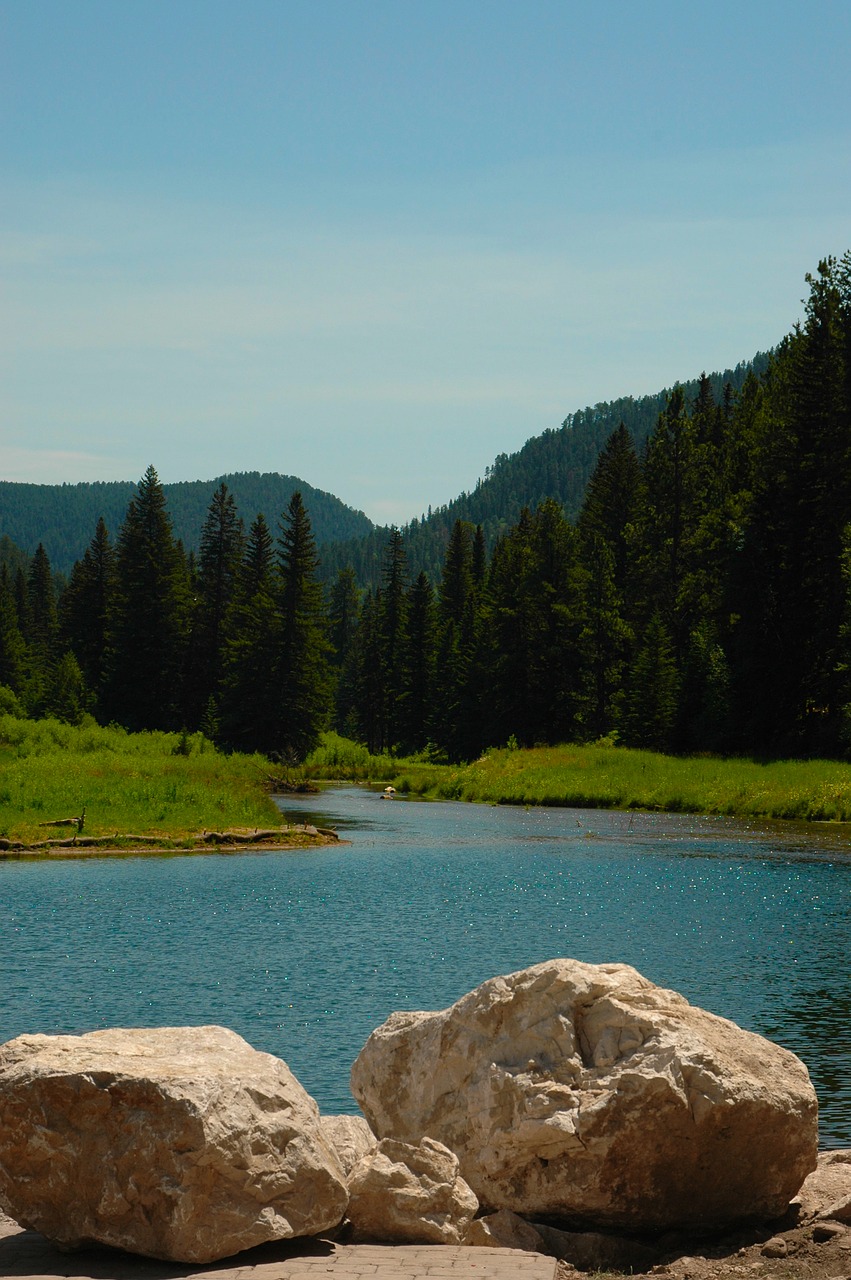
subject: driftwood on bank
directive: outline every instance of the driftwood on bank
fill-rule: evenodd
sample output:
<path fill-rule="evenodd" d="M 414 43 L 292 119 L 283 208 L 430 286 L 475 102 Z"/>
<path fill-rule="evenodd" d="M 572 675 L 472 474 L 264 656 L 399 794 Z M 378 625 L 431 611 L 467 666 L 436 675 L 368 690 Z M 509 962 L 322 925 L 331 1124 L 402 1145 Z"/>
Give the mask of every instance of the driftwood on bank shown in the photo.
<path fill-rule="evenodd" d="M 163 852 L 192 852 L 185 845 L 170 843 L 161 836 L 116 832 L 109 835 L 97 836 L 81 836 L 77 834 L 64 838 L 46 839 L 29 843 L 7 837 L 0 837 L 0 855 L 22 855 L 37 854 L 48 855 L 54 852 L 98 849 L 126 853 L 146 847 L 155 848 L 162 847 Z M 196 852 L 207 846 L 216 846 L 222 849 L 279 844 L 286 847 L 289 838 L 295 836 L 322 837 L 329 842 L 341 839 L 334 828 L 320 828 L 306 823 L 279 829 L 257 829 L 253 831 L 205 831 L 195 837 L 193 846 Z"/>
<path fill-rule="evenodd" d="M 245 844 L 249 845 L 271 841 L 278 841 L 288 832 L 296 832 L 308 835 L 321 835 L 334 840 L 339 839 L 338 833 L 330 828 L 319 828 L 309 824 L 289 827 L 284 831 L 277 829 L 257 830 L 253 832 L 240 832 L 228 831 L 224 832 L 210 831 L 205 831 L 201 838 L 205 843 L 224 844 Z"/>
<path fill-rule="evenodd" d="M 78 817 L 74 817 L 52 820 L 39 823 L 38 827 L 69 827 L 76 826 L 78 834 L 82 832 L 84 826 L 86 810 L 85 805 L 81 813 Z"/>

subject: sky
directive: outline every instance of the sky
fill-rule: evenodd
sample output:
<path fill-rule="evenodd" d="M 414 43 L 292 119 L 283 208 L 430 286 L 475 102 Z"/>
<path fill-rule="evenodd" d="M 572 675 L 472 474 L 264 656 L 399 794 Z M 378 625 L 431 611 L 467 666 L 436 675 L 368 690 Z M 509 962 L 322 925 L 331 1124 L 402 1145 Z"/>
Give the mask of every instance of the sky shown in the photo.
<path fill-rule="evenodd" d="M 400 524 L 473 488 L 493 460 L 590 403 L 649 392 L 734 364 L 776 344 L 803 314 L 807 271 L 851 248 L 851 5 L 845 0 L 675 0 L 144 0 L 0 0 L 0 479 L 45 483 L 139 478 L 152 462 L 164 483 L 261 470 L 295 475 L 384 523 Z"/>

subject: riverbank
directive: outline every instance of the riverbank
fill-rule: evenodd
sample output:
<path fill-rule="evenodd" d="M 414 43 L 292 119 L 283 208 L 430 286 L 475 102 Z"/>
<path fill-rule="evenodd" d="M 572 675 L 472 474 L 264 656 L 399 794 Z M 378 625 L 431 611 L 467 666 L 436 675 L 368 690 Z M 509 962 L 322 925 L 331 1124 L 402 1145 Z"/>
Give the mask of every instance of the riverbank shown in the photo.
<path fill-rule="evenodd" d="M 321 748 L 308 759 L 304 770 L 308 778 L 361 781 L 374 785 L 392 785 L 400 795 L 504 805 L 552 806 L 716 815 L 748 819 L 770 819 L 840 823 L 851 823 L 851 764 L 816 760 L 761 762 L 747 759 L 710 757 L 676 757 L 604 744 L 492 750 L 468 765 L 441 765 L 425 760 L 369 755 L 365 748 L 328 734 Z"/>
<path fill-rule="evenodd" d="M 275 783 L 270 762 L 264 756 L 220 753 L 202 734 L 131 733 L 117 726 L 101 727 L 93 722 L 76 727 L 51 719 L 32 721 L 0 715 L 0 850 L 59 856 L 70 847 L 73 856 L 108 852 L 210 851 L 230 831 L 233 846 L 246 845 L 246 837 L 264 833 L 261 843 L 277 840 L 284 847 L 292 847 L 294 836 L 270 795 Z"/>
<path fill-rule="evenodd" d="M 63 841 L 52 841 L 29 845 L 0 838 L 0 860 L 47 860 L 69 858 L 163 857 L 210 854 L 230 855 L 283 852 L 340 843 L 336 831 L 306 825 L 286 827 L 274 832 L 205 832 L 192 839 L 177 841 L 142 836 L 106 837 L 88 839 L 76 837 Z"/>

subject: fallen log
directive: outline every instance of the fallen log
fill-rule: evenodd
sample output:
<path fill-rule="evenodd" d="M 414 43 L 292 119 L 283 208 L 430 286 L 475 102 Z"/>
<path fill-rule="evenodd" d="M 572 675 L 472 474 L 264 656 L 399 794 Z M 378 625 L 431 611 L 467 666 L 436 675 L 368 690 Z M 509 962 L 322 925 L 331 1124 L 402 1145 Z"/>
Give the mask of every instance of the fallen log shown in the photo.
<path fill-rule="evenodd" d="M 258 830 L 252 833 L 240 832 L 227 832 L 205 831 L 201 837 L 203 841 L 209 843 L 224 844 L 243 843 L 248 844 L 272 840 L 279 840 L 286 834 L 283 830 Z"/>
<path fill-rule="evenodd" d="M 85 816 L 86 810 L 84 805 L 81 814 L 77 817 L 66 818 L 40 822 L 38 827 L 55 827 L 76 826 L 78 833 L 82 832 L 85 820 Z"/>

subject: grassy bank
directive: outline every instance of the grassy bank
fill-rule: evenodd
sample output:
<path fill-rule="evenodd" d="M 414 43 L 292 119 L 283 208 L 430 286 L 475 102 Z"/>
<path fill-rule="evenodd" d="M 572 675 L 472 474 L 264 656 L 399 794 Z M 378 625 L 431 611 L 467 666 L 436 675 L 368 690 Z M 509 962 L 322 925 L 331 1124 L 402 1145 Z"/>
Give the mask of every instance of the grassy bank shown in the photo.
<path fill-rule="evenodd" d="M 649 810 L 797 820 L 851 821 L 851 765 L 828 761 L 785 761 L 762 763 L 744 759 L 682 758 L 611 746 L 563 746 L 525 750 L 489 750 L 482 758 L 466 766 L 440 766 L 416 760 L 371 757 L 354 743 L 349 756 L 342 739 L 326 755 L 340 759 L 340 772 L 318 752 L 308 763 L 313 777 L 348 777 L 374 783 L 392 783 L 399 792 L 435 799 L 456 799 L 490 803 Z"/>
<path fill-rule="evenodd" d="M 73 834 L 74 828 L 39 825 L 86 814 L 82 835 L 93 837 L 113 837 L 116 847 L 134 843 L 132 837 L 138 834 L 166 845 L 191 844 L 199 832 L 238 829 L 282 829 L 283 817 L 267 793 L 268 761 L 262 756 L 221 755 L 203 736 L 156 733 L 132 734 L 118 727 L 72 726 L 54 720 L 28 721 L 5 715 L 0 716 L 0 837 L 29 844 Z"/>

